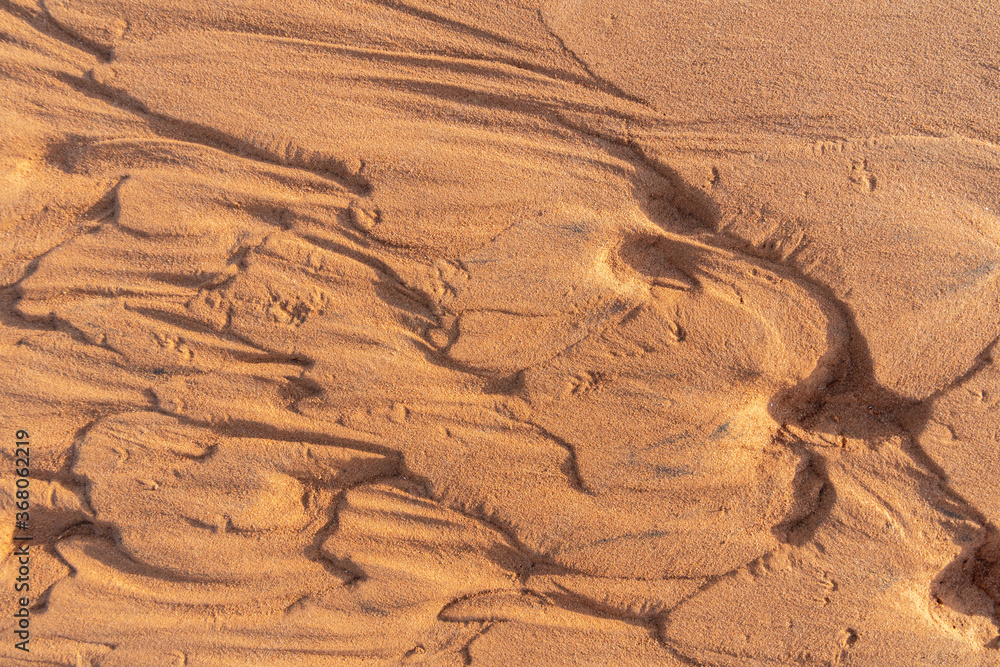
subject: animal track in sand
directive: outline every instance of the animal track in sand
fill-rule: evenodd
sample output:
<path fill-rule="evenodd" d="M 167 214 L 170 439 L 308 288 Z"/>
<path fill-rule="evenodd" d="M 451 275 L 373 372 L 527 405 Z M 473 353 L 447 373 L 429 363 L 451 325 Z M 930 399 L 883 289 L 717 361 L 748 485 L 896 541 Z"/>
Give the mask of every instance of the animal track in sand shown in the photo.
<path fill-rule="evenodd" d="M 873 192 L 876 188 L 878 183 L 877 179 L 870 170 L 867 159 L 855 160 L 851 163 L 849 181 L 864 191 Z"/>

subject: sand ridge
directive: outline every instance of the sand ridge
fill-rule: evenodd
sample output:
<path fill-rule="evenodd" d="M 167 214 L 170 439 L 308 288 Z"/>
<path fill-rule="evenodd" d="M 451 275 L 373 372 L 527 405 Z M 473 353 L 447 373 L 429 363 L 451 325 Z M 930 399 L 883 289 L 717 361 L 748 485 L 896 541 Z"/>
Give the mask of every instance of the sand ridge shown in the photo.
<path fill-rule="evenodd" d="M 786 3 L 553 1 L 200 3 L 189 0 L 11 0 L 0 5 L 0 218 L 7 241 L 0 250 L 0 346 L 5 430 L 31 432 L 32 558 L 31 654 L 0 644 L 2 659 L 16 665 L 604 665 L 992 665 L 1000 658 L 995 604 L 1000 602 L 995 364 L 1000 300 L 1000 151 L 997 147 L 995 23 L 987 6 Z M 1 505 L 14 517 L 14 476 L 5 469 Z M 2 576 L 17 572 L 11 545 Z"/>

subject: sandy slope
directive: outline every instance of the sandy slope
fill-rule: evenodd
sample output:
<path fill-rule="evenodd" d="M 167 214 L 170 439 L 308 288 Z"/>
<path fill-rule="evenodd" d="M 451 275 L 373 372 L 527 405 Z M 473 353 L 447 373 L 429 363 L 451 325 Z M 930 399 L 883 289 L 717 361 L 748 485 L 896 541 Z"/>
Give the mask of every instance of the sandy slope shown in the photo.
<path fill-rule="evenodd" d="M 997 665 L 1000 656 L 995 604 L 1000 603 L 1000 390 L 994 357 L 1000 332 L 999 23 L 989 3 L 592 0 L 253 2 L 0 0 L 0 347 L 5 443 L 21 428 L 32 435 L 32 653 L 0 645 L 5 665 Z M 4 590 L 15 579 L 13 444 L 3 471 Z"/>

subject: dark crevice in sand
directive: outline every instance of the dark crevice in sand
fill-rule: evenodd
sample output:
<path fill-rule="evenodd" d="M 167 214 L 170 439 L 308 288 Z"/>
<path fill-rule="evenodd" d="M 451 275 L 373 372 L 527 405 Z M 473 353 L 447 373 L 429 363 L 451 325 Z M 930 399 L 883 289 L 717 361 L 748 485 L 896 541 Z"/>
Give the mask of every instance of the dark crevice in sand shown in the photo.
<path fill-rule="evenodd" d="M 243 353 L 227 350 L 227 355 L 231 356 L 233 360 L 250 364 L 294 364 L 306 369 L 312 368 L 316 361 L 300 354 L 289 354 L 261 347 L 254 341 L 228 330 L 220 330 L 192 317 L 148 307 L 125 303 L 125 309 L 182 330 L 197 334 L 213 336 L 224 342 L 234 343 L 255 349 L 256 353 Z"/>
<path fill-rule="evenodd" d="M 408 310 L 413 314 L 430 320 L 433 316 L 433 304 L 430 298 L 417 290 L 410 287 L 388 263 L 379 259 L 371 254 L 367 254 L 341 243 L 302 232 L 295 232 L 298 237 L 320 248 L 349 258 L 374 270 L 381 278 L 378 285 L 392 290 L 395 299 L 388 299 L 384 290 L 380 295 L 387 304 L 391 306 L 401 296 L 409 305 Z"/>
<path fill-rule="evenodd" d="M 494 623 L 484 623 L 480 630 L 460 648 L 459 654 L 463 661 L 463 665 L 469 667 L 473 665 L 474 661 L 471 652 L 471 648 L 474 642 L 482 637 L 494 627 Z"/>
<path fill-rule="evenodd" d="M 571 49 L 567 46 L 563 39 L 544 19 L 543 12 L 540 8 L 537 12 L 537 20 L 559 45 L 563 52 L 569 56 L 577 65 L 591 77 L 593 84 L 597 84 L 600 89 L 622 99 L 638 104 L 657 115 L 661 115 L 659 111 L 652 106 L 649 101 L 641 97 L 628 93 L 614 83 L 599 75 Z"/>
<path fill-rule="evenodd" d="M 146 119 L 162 138 L 202 145 L 230 154 L 235 157 L 250 159 L 274 166 L 299 169 L 362 197 L 371 193 L 372 186 L 366 179 L 349 173 L 332 171 L 328 169 L 313 169 L 278 160 L 254 145 L 213 127 L 173 118 L 168 115 L 156 113 L 149 109 L 143 101 L 111 86 L 97 82 L 93 78 L 87 79 L 63 73 L 53 74 L 59 80 L 84 94 Z"/>
<path fill-rule="evenodd" d="M 283 428 L 269 424 L 239 419 L 227 419 L 223 421 L 206 421 L 175 413 L 157 406 L 156 411 L 174 418 L 180 423 L 201 427 L 225 436 L 239 438 L 257 438 L 285 442 L 302 442 L 321 446 L 326 445 L 379 455 L 394 459 L 400 456 L 396 450 L 379 444 L 330 435 L 319 431 L 307 431 Z"/>
<path fill-rule="evenodd" d="M 870 415 L 884 430 L 882 437 L 895 434 L 903 436 L 904 442 L 902 449 L 920 469 L 933 476 L 942 494 L 968 519 L 986 527 L 991 525 L 979 510 L 951 485 L 945 472 L 917 443 L 916 437 L 925 427 L 930 414 L 929 407 L 934 398 L 978 371 L 990 360 L 998 339 L 994 340 L 976 359 L 967 371 L 943 388 L 921 401 L 905 398 L 880 385 L 874 378 L 873 360 L 865 338 L 860 332 L 851 309 L 826 286 L 800 273 L 798 279 L 820 293 L 842 313 L 850 331 L 848 350 L 847 374 L 831 384 L 827 390 L 830 398 L 816 397 L 822 402 L 828 401 L 839 416 L 836 421 L 842 428 L 832 435 L 869 439 L 874 437 L 867 425 L 862 431 L 852 432 L 847 426 L 852 423 L 871 424 Z M 808 412 L 802 423 L 808 429 L 816 425 Z M 755 252 L 753 247 L 744 246 L 746 252 Z M 987 544 L 988 538 L 984 536 L 981 545 Z M 852 412 L 860 417 L 850 418 Z M 996 566 L 988 561 L 985 566 Z"/>
<path fill-rule="evenodd" d="M 55 37 L 57 33 L 62 33 L 78 42 L 77 48 L 93 55 L 103 62 L 108 62 L 112 57 L 113 53 L 113 49 L 99 44 L 93 40 L 89 39 L 71 26 L 62 22 L 53 15 L 51 10 L 47 5 L 46 0 L 40 0 L 39 6 L 44 11 L 49 23 L 53 24 L 54 28 L 46 32 L 51 36 Z M 65 43 L 73 46 L 69 39 L 65 39 Z"/>
<path fill-rule="evenodd" d="M 568 481 L 572 487 L 584 494 L 590 496 L 595 496 L 597 495 L 587 484 L 580 472 L 576 449 L 573 444 L 555 435 L 534 421 L 528 420 L 521 422 L 530 426 L 559 446 L 566 450 L 568 455 L 564 469 Z"/>
<path fill-rule="evenodd" d="M 453 510 L 498 532 L 521 554 L 529 560 L 531 566 L 523 572 L 519 573 L 522 583 L 526 582 L 534 568 L 543 567 L 547 573 L 574 574 L 585 574 L 585 572 L 560 564 L 552 557 L 538 552 L 524 544 L 518 536 L 517 531 L 511 524 L 495 514 L 486 510 L 481 503 L 471 502 L 449 497 L 447 493 L 435 493 L 433 481 L 423 476 L 414 473 L 408 468 L 404 468 L 405 474 L 401 475 L 411 482 L 417 484 L 423 488 L 427 497 L 441 506 Z"/>
<path fill-rule="evenodd" d="M 0 0 L 0 9 L 30 26 L 36 31 L 69 47 L 73 50 L 92 56 L 99 61 L 106 61 L 110 56 L 110 51 L 82 37 L 61 24 L 51 16 L 45 8 L 43 2 L 38 3 L 41 10 L 36 13 L 27 10 L 23 7 L 8 0 Z"/>
<path fill-rule="evenodd" d="M 312 541 L 303 553 L 306 558 L 318 563 L 332 575 L 339 577 L 348 576 L 343 585 L 349 587 L 368 580 L 368 575 L 362 567 L 346 558 L 336 558 L 323 549 L 323 545 L 331 536 L 335 535 L 340 524 L 339 515 L 342 506 L 345 493 L 349 489 L 380 480 L 388 480 L 398 477 L 398 473 L 394 475 L 377 476 L 341 490 L 333 501 L 331 516 L 328 522 L 316 532 Z"/>
<path fill-rule="evenodd" d="M 993 341 L 986 345 L 983 349 L 972 361 L 967 370 L 944 386 L 934 391 L 922 399 L 918 404 L 913 406 L 913 412 L 918 413 L 929 412 L 929 405 L 949 391 L 963 384 L 974 375 L 993 362 L 996 357 L 996 353 L 1000 347 L 1000 336 L 996 336 Z M 927 417 L 921 414 L 913 416 L 920 422 Z"/>

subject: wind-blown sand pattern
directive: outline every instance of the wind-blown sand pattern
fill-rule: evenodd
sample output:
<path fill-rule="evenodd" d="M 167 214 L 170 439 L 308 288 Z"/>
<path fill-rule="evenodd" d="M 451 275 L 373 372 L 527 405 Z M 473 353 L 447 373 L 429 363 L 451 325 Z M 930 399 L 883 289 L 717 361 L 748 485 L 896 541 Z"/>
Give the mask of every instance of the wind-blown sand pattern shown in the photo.
<path fill-rule="evenodd" d="M 1000 332 L 1000 24 L 990 3 L 599 0 L 197 2 L 193 0 L 0 0 L 0 366 L 4 435 L 4 617 L 15 611 L 14 431 L 31 432 L 31 653 L 14 648 L 13 622 L 0 648 L 3 664 L 88 666 L 537 665 L 1000 665 L 996 604 L 1000 603 L 1000 374 L 995 360 Z"/>

